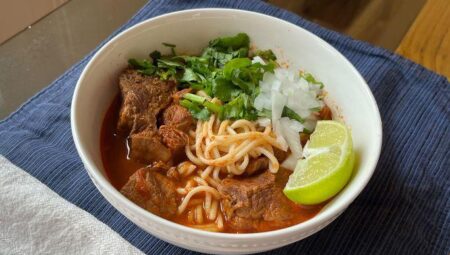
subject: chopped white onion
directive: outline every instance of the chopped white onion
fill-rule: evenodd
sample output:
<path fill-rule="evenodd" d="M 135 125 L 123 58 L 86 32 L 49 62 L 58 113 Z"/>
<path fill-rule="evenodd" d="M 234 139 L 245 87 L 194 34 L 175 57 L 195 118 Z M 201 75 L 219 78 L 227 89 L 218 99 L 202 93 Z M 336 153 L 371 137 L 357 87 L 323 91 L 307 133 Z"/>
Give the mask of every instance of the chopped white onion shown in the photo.
<path fill-rule="evenodd" d="M 271 102 L 272 100 L 271 110 L 272 120 L 279 120 L 281 117 L 283 110 L 283 109 L 287 102 L 287 100 L 286 96 L 277 91 L 273 91 L 272 93 Z"/>
<path fill-rule="evenodd" d="M 317 121 L 317 120 L 316 116 L 312 115 L 308 117 L 303 124 L 304 128 L 310 131 L 313 131 L 315 128 Z"/>
<path fill-rule="evenodd" d="M 298 133 L 303 131 L 304 127 L 303 124 L 295 120 L 291 119 L 287 117 L 282 117 L 280 121 L 284 128 L 285 127 L 286 127 Z"/>
<path fill-rule="evenodd" d="M 262 111 L 260 110 L 267 109 L 271 109 L 272 105 L 271 95 L 269 94 L 263 94 L 263 95 L 256 97 L 254 102 L 254 106 L 256 109 Z"/>
<path fill-rule="evenodd" d="M 299 122 L 290 119 L 286 117 L 282 117 L 280 121 L 283 132 L 283 135 L 287 142 L 291 152 L 289 156 L 282 164 L 283 167 L 293 170 L 297 162 L 302 156 L 302 147 L 300 141 L 300 137 L 299 132 L 303 131 L 303 126 Z"/>
<path fill-rule="evenodd" d="M 272 118 L 272 123 L 274 131 L 277 136 L 277 140 L 284 150 L 287 151 L 288 147 L 288 145 L 283 134 L 283 129 L 280 122 L 281 117 L 283 109 L 286 104 L 287 99 L 284 95 L 276 91 L 272 91 L 272 100 L 271 98 L 272 104 L 271 110 Z"/>
<path fill-rule="evenodd" d="M 281 166 L 286 169 L 288 169 L 294 171 L 295 168 L 297 164 L 298 160 L 293 154 L 291 154 L 282 162 Z"/>
<path fill-rule="evenodd" d="M 302 158 L 303 150 L 300 141 L 299 133 L 306 129 L 313 131 L 317 120 L 312 112 L 312 108 L 321 108 L 325 104 L 317 97 L 321 90 L 317 84 L 311 84 L 296 72 L 286 69 L 278 68 L 272 73 L 268 72 L 264 74 L 263 79 L 259 84 L 260 88 L 260 94 L 255 98 L 254 105 L 257 110 L 270 110 L 272 115 L 271 121 L 274 132 L 277 136 L 277 140 L 284 150 L 290 149 L 291 153 L 289 157 L 282 163 L 283 167 L 293 170 L 299 159 Z M 283 110 L 286 105 L 288 107 L 306 121 L 302 123 L 286 117 L 282 117 Z M 258 120 L 261 126 L 267 125 L 267 119 Z M 256 57 L 251 61 L 254 63 L 261 63 L 262 59 Z"/>
<path fill-rule="evenodd" d="M 254 56 L 256 57 L 253 57 L 252 62 L 252 64 L 259 63 L 263 65 L 267 65 L 266 64 L 262 58 L 258 56 Z"/>
<path fill-rule="evenodd" d="M 272 119 L 272 126 L 277 138 L 277 142 L 280 144 L 281 148 L 283 151 L 287 151 L 288 149 L 288 144 L 285 139 L 284 137 L 283 130 L 281 126 L 281 124 L 279 120 L 273 121 Z"/>

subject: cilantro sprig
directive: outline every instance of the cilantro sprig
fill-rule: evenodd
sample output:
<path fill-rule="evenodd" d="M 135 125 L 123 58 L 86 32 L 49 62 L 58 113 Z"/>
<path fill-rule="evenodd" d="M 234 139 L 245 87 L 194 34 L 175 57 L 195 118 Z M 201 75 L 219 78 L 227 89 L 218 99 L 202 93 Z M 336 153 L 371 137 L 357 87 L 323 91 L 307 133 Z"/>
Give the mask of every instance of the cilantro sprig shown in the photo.
<path fill-rule="evenodd" d="M 144 75 L 157 76 L 164 80 L 171 79 L 177 81 L 180 88 L 190 87 L 195 91 L 202 90 L 212 98 L 216 97 L 222 101 L 222 105 L 214 104 L 206 98 L 191 93 L 185 94 L 179 104 L 189 110 L 196 119 L 208 120 L 212 113 L 217 114 L 220 119 L 242 119 L 255 120 L 261 115 L 253 106 L 254 100 L 259 93 L 259 83 L 263 78 L 264 73 L 273 72 L 276 66 L 276 57 L 271 50 L 259 51 L 254 53 L 264 60 L 266 64 L 252 63 L 249 48 L 250 40 L 247 34 L 240 33 L 234 36 L 218 38 L 211 40 L 200 56 L 192 56 L 176 55 L 174 44 L 163 43 L 163 45 L 170 48 L 171 54 L 165 56 L 158 51 L 154 51 L 149 55 L 151 60 L 142 60 L 130 59 L 129 63 L 131 67 L 136 69 Z M 291 111 L 285 114 L 292 118 L 296 119 L 300 117 Z"/>

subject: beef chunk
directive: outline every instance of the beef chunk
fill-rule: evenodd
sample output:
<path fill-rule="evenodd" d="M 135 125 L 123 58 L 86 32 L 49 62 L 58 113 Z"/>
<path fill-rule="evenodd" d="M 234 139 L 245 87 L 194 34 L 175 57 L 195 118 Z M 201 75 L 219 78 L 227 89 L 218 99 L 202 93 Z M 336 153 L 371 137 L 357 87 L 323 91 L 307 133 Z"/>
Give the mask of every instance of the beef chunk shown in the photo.
<path fill-rule="evenodd" d="M 193 128 L 195 122 L 192 116 L 189 111 L 185 108 L 178 104 L 173 104 L 171 105 L 165 109 L 163 113 L 162 120 L 163 124 L 168 126 L 172 126 L 184 132 L 188 132 L 191 128 Z"/>
<path fill-rule="evenodd" d="M 275 176 L 267 171 L 266 172 L 255 177 L 247 178 L 241 180 L 229 178 L 224 179 L 218 189 L 222 196 L 222 203 L 224 207 L 224 211 L 228 218 L 232 218 L 234 215 L 239 217 L 251 219 L 257 219 L 262 218 L 267 204 L 270 202 L 272 189 L 274 186 L 275 180 Z"/>
<path fill-rule="evenodd" d="M 169 166 L 169 165 L 162 161 L 157 161 L 152 164 L 151 167 L 154 171 L 158 171 L 158 172 L 163 174 L 167 174 L 167 173 L 172 167 Z"/>
<path fill-rule="evenodd" d="M 168 147 L 174 156 L 175 157 L 176 157 L 183 153 L 185 145 L 188 143 L 189 139 L 188 135 L 173 126 L 166 125 L 162 125 L 159 130 L 159 134 L 161 135 L 163 143 Z"/>
<path fill-rule="evenodd" d="M 252 159 L 251 159 L 248 165 L 245 170 L 246 174 L 249 176 L 256 174 L 264 170 L 267 170 L 269 165 L 269 159 L 265 157 L 258 157 L 260 158 Z"/>
<path fill-rule="evenodd" d="M 168 161 L 171 155 L 170 151 L 163 143 L 158 131 L 156 117 L 162 109 L 164 109 L 171 103 L 172 97 L 176 90 L 176 84 L 172 81 L 163 81 L 156 77 L 146 76 L 139 73 L 135 70 L 125 70 L 120 77 L 119 85 L 122 97 L 122 101 L 117 128 L 119 132 L 129 135 L 130 141 L 130 157 L 135 160 L 145 163 L 150 163 L 156 160 Z"/>
<path fill-rule="evenodd" d="M 122 194 L 141 207 L 155 214 L 165 218 L 170 218 L 176 215 L 177 210 L 176 191 L 176 186 L 173 180 L 164 175 L 160 172 L 162 168 L 158 166 L 153 166 L 151 167 L 141 168 L 134 173 L 120 191 Z"/>
<path fill-rule="evenodd" d="M 170 149 L 175 159 L 180 159 L 184 154 L 184 149 L 186 144 L 188 144 L 189 138 L 187 132 L 192 129 L 195 125 L 195 121 L 192 116 L 187 109 L 176 103 L 174 103 L 165 109 L 162 115 L 162 124 L 159 129 L 159 133 L 162 138 L 163 143 Z M 174 94 L 181 93 L 178 92 Z"/>
<path fill-rule="evenodd" d="M 144 126 L 151 126 L 156 127 L 156 116 L 160 111 L 168 106 L 171 102 L 171 96 L 176 92 L 176 85 L 174 81 L 163 81 L 156 77 L 142 75 L 135 70 L 125 70 L 120 77 L 119 83 L 122 99 L 122 106 L 119 114 L 118 131 L 129 132 L 133 129 L 138 130 L 142 130 Z"/>
<path fill-rule="evenodd" d="M 167 169 L 167 173 L 166 175 L 171 179 L 175 181 L 179 181 L 180 179 L 180 175 L 176 167 L 171 167 L 168 171 Z"/>
<path fill-rule="evenodd" d="M 166 162 L 170 160 L 172 154 L 170 150 L 162 142 L 162 140 L 157 130 L 156 131 L 150 130 L 145 130 L 136 134 L 132 134 L 129 139 L 130 151 L 130 158 L 145 163 L 149 163 L 160 160 Z"/>
<path fill-rule="evenodd" d="M 284 195 L 283 190 L 289 178 L 291 171 L 280 168 L 276 175 L 275 184 L 273 188 L 273 194 L 272 192 L 271 202 L 268 204 L 267 209 L 264 215 L 264 220 L 271 222 L 272 226 L 278 225 L 280 227 L 285 226 L 288 221 L 294 218 L 295 215 L 298 211 L 298 206 Z"/>
<path fill-rule="evenodd" d="M 264 226 L 270 226 L 281 227 L 290 225 L 295 215 L 295 204 L 285 197 L 282 191 L 289 175 L 281 176 L 282 173 L 275 175 L 267 171 L 257 176 L 240 179 L 227 178 L 223 180 L 218 189 L 222 197 L 222 205 L 225 216 L 233 228 L 238 231 L 263 231 Z"/>

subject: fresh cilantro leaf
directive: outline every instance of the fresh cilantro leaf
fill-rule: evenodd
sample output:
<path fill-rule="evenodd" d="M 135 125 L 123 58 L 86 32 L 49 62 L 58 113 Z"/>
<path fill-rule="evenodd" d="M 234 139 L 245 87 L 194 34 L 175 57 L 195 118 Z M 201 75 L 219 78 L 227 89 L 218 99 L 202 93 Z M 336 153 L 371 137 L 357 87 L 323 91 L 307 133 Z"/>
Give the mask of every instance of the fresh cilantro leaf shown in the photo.
<path fill-rule="evenodd" d="M 243 93 L 228 103 L 223 106 L 223 110 L 221 115 L 220 116 L 221 119 L 239 119 L 256 120 L 257 118 L 257 113 L 255 109 L 254 109 L 250 100 L 249 96 Z"/>
<path fill-rule="evenodd" d="M 235 36 L 227 37 L 221 37 L 213 40 L 209 42 L 209 46 L 211 47 L 218 48 L 223 50 L 227 50 L 229 49 L 233 50 L 237 50 L 244 47 L 249 49 L 249 45 L 250 39 L 248 35 L 244 33 L 240 33 Z"/>
<path fill-rule="evenodd" d="M 149 55 L 152 60 L 154 65 L 158 64 L 157 63 L 157 60 L 161 58 L 162 55 L 160 54 L 162 53 L 156 50 L 151 53 Z"/>
<path fill-rule="evenodd" d="M 152 63 L 151 63 L 147 60 L 145 60 L 129 59 L 128 62 L 133 68 L 141 70 L 148 69 L 153 67 Z"/>
<path fill-rule="evenodd" d="M 224 66 L 223 70 L 223 74 L 226 79 L 231 79 L 233 70 L 241 68 L 250 66 L 252 64 L 250 59 L 248 58 L 236 58 L 227 62 Z"/>
<path fill-rule="evenodd" d="M 307 81 L 310 83 L 314 84 L 319 85 L 321 89 L 325 86 L 324 85 L 323 83 L 316 80 L 311 73 L 304 72 L 300 72 L 300 77 L 302 77 Z"/>
<path fill-rule="evenodd" d="M 209 120 L 211 114 L 208 110 L 207 108 L 204 108 L 198 112 L 194 112 L 194 113 L 191 112 L 194 118 L 202 120 Z"/>
<path fill-rule="evenodd" d="M 210 113 L 207 108 L 202 108 L 197 104 L 190 101 L 186 99 L 184 99 L 180 101 L 180 105 L 188 109 L 192 116 L 197 119 L 204 120 L 208 120 L 210 116 Z"/>
<path fill-rule="evenodd" d="M 191 68 L 194 72 L 201 74 L 203 75 L 201 76 L 206 76 L 211 74 L 211 69 L 209 65 L 209 62 L 207 58 L 197 57 L 187 57 L 185 61 L 186 61 L 186 65 Z"/>
<path fill-rule="evenodd" d="M 183 63 L 176 58 L 167 58 L 163 57 L 163 58 L 157 60 L 157 67 L 158 69 L 156 73 L 161 79 L 166 80 L 171 78 L 175 79 L 182 74 L 177 71 L 184 69 L 184 63 Z"/>
<path fill-rule="evenodd" d="M 209 59 L 209 63 L 215 67 L 222 68 L 226 63 L 232 59 L 237 58 L 248 57 L 249 39 L 248 34 L 240 33 L 235 36 L 231 37 L 223 37 L 212 40 L 209 44 L 209 47 L 204 50 L 202 56 Z"/>
<path fill-rule="evenodd" d="M 213 66 L 218 68 L 222 68 L 227 62 L 235 58 L 240 58 L 249 56 L 248 55 L 248 49 L 246 48 L 242 48 L 236 51 L 227 52 L 223 52 L 211 47 L 205 49 L 202 55 L 202 57 L 206 58 L 209 60 L 209 64 Z"/>
<path fill-rule="evenodd" d="M 198 75 L 190 68 L 186 68 L 181 79 L 180 78 L 180 82 L 197 82 L 199 79 Z"/>
<path fill-rule="evenodd" d="M 264 74 L 265 71 L 266 72 L 272 72 L 273 74 L 275 67 L 276 69 L 276 62 L 274 61 L 269 61 L 264 65 L 263 65 L 260 63 L 254 63 L 252 66 L 252 68 L 262 69 Z"/>
<path fill-rule="evenodd" d="M 249 94 L 253 94 L 253 92 L 255 89 L 257 85 L 257 81 L 255 81 L 252 77 L 250 70 L 248 69 L 240 68 L 242 69 L 235 69 L 232 71 L 232 75 L 231 79 L 232 83 L 242 89 L 245 93 Z"/>
<path fill-rule="evenodd" d="M 135 59 L 129 59 L 129 63 L 133 68 L 137 69 L 139 73 L 146 75 L 154 75 L 157 70 L 157 68 L 147 60 L 142 60 L 142 61 Z"/>
<path fill-rule="evenodd" d="M 267 60 L 276 61 L 277 57 L 276 56 L 273 52 L 273 51 L 269 49 L 267 50 L 258 50 L 255 52 L 255 56 L 260 56 L 262 59 Z"/>
<path fill-rule="evenodd" d="M 222 77 L 218 77 L 220 78 L 215 79 L 213 83 L 212 90 L 213 95 L 219 99 L 223 102 L 227 102 L 231 100 L 233 98 L 239 95 L 239 94 L 243 92 L 230 81 Z"/>
<path fill-rule="evenodd" d="M 163 69 L 159 68 L 155 73 L 157 75 L 163 80 L 167 80 L 176 76 L 177 72 L 175 68 Z"/>
<path fill-rule="evenodd" d="M 171 59 L 167 59 L 161 58 L 162 59 L 158 59 L 158 61 L 157 66 L 161 68 L 169 68 L 173 67 L 184 68 L 184 64 L 180 62 Z"/>
<path fill-rule="evenodd" d="M 249 95 L 253 95 L 256 96 L 259 92 L 259 83 L 263 78 L 264 72 L 273 72 L 275 66 L 273 62 L 269 62 L 266 66 L 259 63 L 255 63 L 248 66 L 245 66 L 238 68 L 233 69 L 231 73 L 231 80 L 236 86 L 240 87 L 243 91 Z"/>

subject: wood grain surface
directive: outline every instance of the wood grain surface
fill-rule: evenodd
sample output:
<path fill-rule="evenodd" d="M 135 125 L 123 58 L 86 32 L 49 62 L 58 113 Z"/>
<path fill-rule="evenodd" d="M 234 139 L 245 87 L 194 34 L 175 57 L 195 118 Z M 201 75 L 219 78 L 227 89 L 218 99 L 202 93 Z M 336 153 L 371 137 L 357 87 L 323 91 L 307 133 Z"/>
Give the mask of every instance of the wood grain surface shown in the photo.
<path fill-rule="evenodd" d="M 363 40 L 390 50 L 395 51 L 425 4 L 426 0 L 294 0 L 268 0 L 268 2 L 288 10 L 292 11 L 309 20 L 336 31 L 338 31 L 359 40 Z"/>
<path fill-rule="evenodd" d="M 403 39 L 396 51 L 398 53 L 418 63 L 423 65 L 432 70 L 445 76 L 450 80 L 450 0 L 428 0 L 406 35 Z"/>

